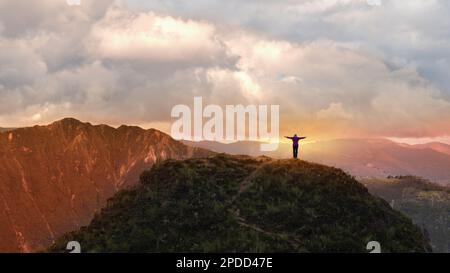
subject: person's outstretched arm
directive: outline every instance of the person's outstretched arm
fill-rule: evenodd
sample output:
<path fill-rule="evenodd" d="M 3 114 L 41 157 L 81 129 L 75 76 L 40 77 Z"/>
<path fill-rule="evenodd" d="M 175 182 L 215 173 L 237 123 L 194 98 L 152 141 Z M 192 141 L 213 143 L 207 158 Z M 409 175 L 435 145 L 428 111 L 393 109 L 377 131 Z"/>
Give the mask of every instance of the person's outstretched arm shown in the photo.
<path fill-rule="evenodd" d="M 300 137 L 300 140 L 306 139 L 308 137 Z"/>
<path fill-rule="evenodd" d="M 285 138 L 290 139 L 292 139 L 292 137 L 285 136 Z"/>

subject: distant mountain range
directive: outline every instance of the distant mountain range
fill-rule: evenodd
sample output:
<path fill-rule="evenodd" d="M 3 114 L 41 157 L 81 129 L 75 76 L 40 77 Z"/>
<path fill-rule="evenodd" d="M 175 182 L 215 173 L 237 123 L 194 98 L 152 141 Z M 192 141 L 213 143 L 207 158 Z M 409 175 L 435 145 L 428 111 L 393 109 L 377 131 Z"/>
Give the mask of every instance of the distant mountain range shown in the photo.
<path fill-rule="evenodd" d="M 47 125 L 13 129 L 2 129 L 0 133 L 0 155 L 2 162 L 0 166 L 0 252 L 31 252 L 44 249 L 66 232 L 76 230 L 88 224 L 107 204 L 107 200 L 123 190 L 135 187 L 138 183 L 141 173 L 151 168 L 154 164 L 168 159 L 181 160 L 193 158 L 203 158 L 216 154 L 212 151 L 259 156 L 260 142 L 243 142 L 231 144 L 222 144 L 214 142 L 182 143 L 155 129 L 145 130 L 139 127 L 125 126 L 115 128 L 105 125 L 94 125 L 69 118 Z M 448 183 L 450 175 L 450 156 L 446 145 L 439 143 L 433 143 L 428 146 L 409 146 L 385 140 L 334 140 L 303 145 L 300 154 L 304 159 L 342 168 L 351 174 L 361 177 L 385 177 L 389 175 L 413 174 L 425 177 L 444 184 Z M 283 143 L 277 152 L 266 154 L 276 158 L 291 156 L 291 146 Z M 232 163 L 234 159 L 226 158 L 218 160 L 224 164 Z M 168 171 L 164 179 L 171 177 L 172 173 Z M 243 162 L 255 160 L 248 157 Z M 310 245 L 309 250 L 315 249 L 315 245 Z M 222 176 L 223 181 L 227 181 L 228 177 Z M 276 236 L 267 240 L 278 240 Z M 230 178 L 234 171 L 229 170 Z M 423 242 L 416 246 L 424 247 Z M 260 249 L 262 245 L 254 245 Z"/>
<path fill-rule="evenodd" d="M 430 142 L 432 143 L 422 144 L 413 145 L 401 144 L 401 145 L 408 148 L 419 149 L 431 149 L 435 151 L 449 155 L 450 155 L 450 145 L 442 143 L 436 142 Z"/>
<path fill-rule="evenodd" d="M 303 144 L 300 149 L 300 157 L 306 160 L 340 168 L 357 177 L 367 177 L 384 178 L 388 176 L 405 175 L 410 175 L 423 177 L 437 183 L 444 185 L 450 185 L 450 146 L 442 143 L 433 143 L 417 145 L 409 145 L 397 143 L 386 139 L 337 139 L 339 140 L 322 141 Z M 260 143 L 256 142 L 240 142 L 229 144 L 224 144 L 216 142 L 193 142 L 185 141 L 184 143 L 192 146 L 205 148 L 213 151 L 234 154 L 246 154 L 255 156 L 264 155 L 279 158 L 286 158 L 291 157 L 291 145 L 285 143 L 281 144 L 277 152 L 260 152 Z"/>
<path fill-rule="evenodd" d="M 122 126 L 116 129 L 105 125 L 93 125 L 73 119 L 65 119 L 46 126 L 38 126 L 27 128 L 22 128 L 0 133 L 0 155 L 2 164 L 0 164 L 0 252 L 28 252 L 46 248 L 55 239 L 63 233 L 88 224 L 96 213 L 105 206 L 107 200 L 120 190 L 136 184 L 141 173 L 159 160 L 172 159 L 182 159 L 205 156 L 211 153 L 202 149 L 189 147 L 156 130 L 146 130 L 136 127 Z"/>

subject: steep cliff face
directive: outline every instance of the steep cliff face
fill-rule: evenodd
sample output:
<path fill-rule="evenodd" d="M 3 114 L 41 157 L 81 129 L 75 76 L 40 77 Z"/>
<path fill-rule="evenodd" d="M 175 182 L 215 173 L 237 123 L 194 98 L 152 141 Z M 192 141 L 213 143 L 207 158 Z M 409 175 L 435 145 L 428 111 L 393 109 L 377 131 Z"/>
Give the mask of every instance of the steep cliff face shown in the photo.
<path fill-rule="evenodd" d="M 181 159 L 206 156 L 209 152 L 204 150 L 185 146 L 159 131 L 151 129 L 147 130 L 136 127 L 122 126 L 116 129 L 105 125 L 95 126 L 72 119 L 65 119 L 46 126 L 37 126 L 0 133 L 0 213 L 0 252 L 29 252 L 45 248 L 56 238 L 63 233 L 88 224 L 93 217 L 105 204 L 107 199 L 114 195 L 119 190 L 136 184 L 142 171 L 149 168 L 158 160 L 173 159 Z"/>

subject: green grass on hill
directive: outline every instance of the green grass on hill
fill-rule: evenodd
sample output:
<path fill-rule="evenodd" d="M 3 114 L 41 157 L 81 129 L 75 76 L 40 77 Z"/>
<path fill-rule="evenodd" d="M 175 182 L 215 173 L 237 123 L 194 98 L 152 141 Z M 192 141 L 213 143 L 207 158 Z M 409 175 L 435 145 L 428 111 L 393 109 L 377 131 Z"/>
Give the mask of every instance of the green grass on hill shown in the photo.
<path fill-rule="evenodd" d="M 63 252 L 68 241 L 76 240 L 81 243 L 83 252 L 367 252 L 366 245 L 369 241 L 380 241 L 383 252 L 430 252 L 430 247 L 421 230 L 399 212 L 391 209 L 388 203 L 369 194 L 366 188 L 341 170 L 298 160 L 274 160 L 262 157 L 229 156 L 221 154 L 205 159 L 190 159 L 182 161 L 167 161 L 159 163 L 141 176 L 141 185 L 131 190 L 121 191 L 108 201 L 108 206 L 94 218 L 90 225 L 65 235 L 49 248 L 50 252 Z"/>

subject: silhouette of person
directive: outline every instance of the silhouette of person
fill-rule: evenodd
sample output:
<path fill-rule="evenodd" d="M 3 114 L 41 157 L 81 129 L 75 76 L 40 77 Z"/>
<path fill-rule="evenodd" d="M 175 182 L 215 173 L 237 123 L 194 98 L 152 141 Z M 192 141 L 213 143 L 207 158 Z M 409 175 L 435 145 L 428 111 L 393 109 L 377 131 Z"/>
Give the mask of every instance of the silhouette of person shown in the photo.
<path fill-rule="evenodd" d="M 298 137 L 296 133 L 293 137 L 290 137 L 286 136 L 286 138 L 291 139 L 293 143 L 293 156 L 296 160 L 298 158 L 298 154 L 299 142 L 301 140 L 306 139 L 306 137 Z"/>

